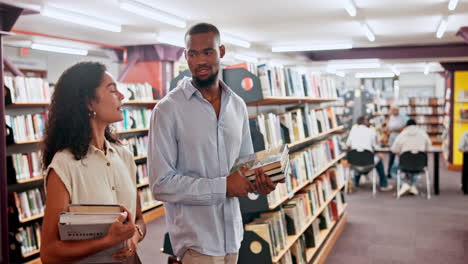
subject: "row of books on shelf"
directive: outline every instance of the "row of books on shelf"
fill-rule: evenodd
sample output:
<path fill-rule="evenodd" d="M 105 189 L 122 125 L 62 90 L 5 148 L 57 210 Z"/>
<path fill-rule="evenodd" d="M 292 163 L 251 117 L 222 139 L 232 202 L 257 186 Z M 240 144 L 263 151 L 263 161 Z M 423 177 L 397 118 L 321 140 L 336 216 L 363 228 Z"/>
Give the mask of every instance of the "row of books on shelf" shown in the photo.
<path fill-rule="evenodd" d="M 260 214 L 260 217 L 245 225 L 245 230 L 254 232 L 268 243 L 272 260 L 281 256 L 279 263 L 307 263 L 305 253 L 307 248 L 319 247 L 320 235 L 320 230 L 330 228 L 333 221 L 337 221 L 339 217 L 344 209 L 344 197 L 340 191 L 334 197 L 332 190 L 338 190 L 337 186 L 332 186 L 330 182 L 325 175 L 317 179 L 306 189 L 297 194 L 287 203 L 282 206 L 279 210 Z M 287 244 L 293 240 L 294 243 L 289 249 Z M 294 259 L 289 261 L 290 256 Z"/>
<path fill-rule="evenodd" d="M 114 126 L 117 130 L 118 131 L 123 131 L 133 129 L 145 129 L 149 127 L 149 124 L 151 116 L 151 109 L 140 108 L 138 109 L 123 109 L 123 121 L 114 124 Z"/>
<path fill-rule="evenodd" d="M 44 213 L 45 203 L 45 197 L 44 190 L 41 186 L 41 188 L 36 188 L 21 192 L 16 192 L 12 193 L 14 199 L 14 203 L 17 209 L 18 213 L 18 220 L 21 222 L 29 218 L 41 215 Z"/>
<path fill-rule="evenodd" d="M 144 187 L 137 190 L 140 198 L 142 209 L 143 210 L 144 210 L 153 206 L 160 203 L 160 202 L 154 199 L 152 195 L 151 190 L 149 187 Z"/>
<path fill-rule="evenodd" d="M 240 64 L 227 66 L 226 69 L 240 68 L 244 68 L 259 78 L 263 96 L 266 97 L 304 97 L 319 98 L 336 99 L 338 96 L 336 88 L 335 79 L 330 75 L 313 72 L 296 67 L 292 67 L 276 66 L 264 64 L 257 65 L 252 63 L 242 63 Z"/>
<path fill-rule="evenodd" d="M 337 136 L 325 140 L 306 148 L 300 152 L 292 154 L 290 157 L 290 165 L 291 167 L 289 175 L 286 175 L 285 184 L 279 184 L 274 191 L 267 195 L 268 205 L 273 206 L 284 200 L 287 197 L 291 197 L 298 188 L 310 182 L 312 182 L 319 172 L 327 168 L 333 160 L 339 157 L 341 153 Z M 341 166 L 338 166 L 338 172 L 335 177 L 338 184 L 344 182 L 343 174 Z"/>
<path fill-rule="evenodd" d="M 41 112 L 43 113 L 20 115 L 16 115 L 14 116 L 10 115 L 6 115 L 5 118 L 6 125 L 12 128 L 13 132 L 13 136 L 16 143 L 17 142 L 32 141 L 42 139 L 45 126 L 47 119 L 47 112 Z"/>
<path fill-rule="evenodd" d="M 22 257 L 26 256 L 30 254 L 39 250 L 41 245 L 41 237 L 42 225 L 37 222 L 35 223 L 20 227 L 17 229 L 14 237 L 20 245 L 20 249 Z M 14 257 L 11 261 L 15 261 Z"/>
<path fill-rule="evenodd" d="M 137 172 L 136 179 L 137 185 L 146 184 L 150 183 L 149 182 L 147 171 L 147 167 L 146 163 L 142 163 L 144 164 L 138 164 L 137 167 Z"/>
<path fill-rule="evenodd" d="M 18 76 L 14 77 L 10 76 L 4 76 L 4 83 L 10 93 L 12 103 L 19 103 L 42 102 L 49 102 L 50 100 L 53 89 L 47 81 L 43 79 L 35 77 L 28 77 Z"/>
<path fill-rule="evenodd" d="M 15 172 L 16 181 L 20 181 L 27 180 L 32 178 L 41 177 L 41 167 L 40 152 L 32 152 L 30 153 L 24 153 L 12 154 L 13 167 Z M 11 175 L 8 176 L 11 177 Z"/>
<path fill-rule="evenodd" d="M 267 96 L 282 97 L 286 96 L 299 97 L 326 98 L 337 98 L 338 96 L 336 88 L 335 79 L 329 75 L 325 75 L 318 73 L 309 72 L 293 67 L 270 66 L 265 64 L 257 66 L 257 72 L 261 83 L 263 96 Z"/>
<path fill-rule="evenodd" d="M 270 113 L 264 114 L 260 114 L 251 118 L 251 130 L 256 130 L 257 127 L 263 137 L 263 141 L 266 149 L 278 147 L 286 143 L 294 143 L 305 139 L 309 137 L 313 137 L 337 127 L 338 125 L 337 119 L 332 107 L 321 109 L 309 109 L 307 105 L 300 106 L 281 114 Z M 253 138 L 254 143 L 257 139 Z"/>
<path fill-rule="evenodd" d="M 430 107 L 422 106 L 412 107 L 404 106 L 400 106 L 399 109 L 400 110 L 400 114 L 413 115 L 432 115 L 443 114 L 444 112 L 444 108 L 442 107 Z M 382 113 L 387 114 L 389 113 L 389 108 L 384 108 L 382 109 Z"/>
<path fill-rule="evenodd" d="M 148 142 L 148 136 L 146 135 L 144 136 L 139 136 L 122 139 L 122 144 L 128 148 L 128 149 L 135 157 L 140 156 L 146 156 L 147 154 L 149 140 Z"/>
<path fill-rule="evenodd" d="M 443 132 L 443 127 L 440 125 L 418 125 L 419 128 L 424 130 L 428 133 L 439 133 Z"/>
<path fill-rule="evenodd" d="M 435 106 L 442 105 L 446 102 L 444 98 L 432 97 L 413 97 L 411 98 L 401 98 L 397 100 L 393 99 L 380 99 L 380 104 L 383 105 L 395 105 L 393 104 L 400 105 L 422 105 Z"/>
<path fill-rule="evenodd" d="M 442 124 L 444 119 L 444 117 L 442 116 L 437 117 L 433 116 L 417 116 L 415 119 L 415 121 L 419 124 L 423 124 L 427 123 L 434 124 Z"/>
<path fill-rule="evenodd" d="M 147 82 L 143 83 L 122 83 L 118 82 L 117 85 L 118 89 L 124 96 L 125 97 L 124 102 L 129 101 L 144 101 L 146 102 L 155 100 L 154 96 L 153 95 L 153 90 L 152 86 L 148 83 Z"/>
<path fill-rule="evenodd" d="M 45 103 L 50 102 L 51 96 L 53 93 L 53 86 L 51 86 L 47 80 L 35 77 L 14 76 L 4 76 L 4 83 L 10 93 L 12 103 Z M 123 93 L 125 97 L 124 101 L 153 101 L 154 99 L 152 86 L 148 83 L 119 83 L 117 85 L 119 90 Z"/>

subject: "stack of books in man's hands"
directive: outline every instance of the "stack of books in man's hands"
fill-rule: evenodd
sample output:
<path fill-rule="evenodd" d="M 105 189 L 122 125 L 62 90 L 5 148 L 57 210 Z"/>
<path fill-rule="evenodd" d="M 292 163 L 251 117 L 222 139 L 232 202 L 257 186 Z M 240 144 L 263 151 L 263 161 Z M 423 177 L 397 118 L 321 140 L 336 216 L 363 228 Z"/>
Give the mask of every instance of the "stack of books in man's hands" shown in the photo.
<path fill-rule="evenodd" d="M 119 205 L 79 205 L 71 204 L 68 209 L 70 211 L 60 213 L 59 226 L 58 224 L 60 239 L 64 241 L 77 240 L 87 240 L 98 239 L 106 236 L 110 227 L 117 219 L 123 213 Z M 79 262 L 80 263 L 120 263 L 111 257 L 115 253 L 121 248 L 125 247 L 126 242 L 122 242 L 113 247 L 92 255 Z"/>
<path fill-rule="evenodd" d="M 250 181 L 255 182 L 256 178 L 256 170 L 262 168 L 265 174 L 269 176 L 272 182 L 277 182 L 285 179 L 289 172 L 290 168 L 289 150 L 288 146 L 286 144 L 282 145 L 282 146 L 268 150 L 261 151 L 247 156 L 241 157 L 236 160 L 235 164 L 231 170 L 231 174 L 243 166 L 247 165 L 249 169 L 245 173 L 246 176 Z"/>

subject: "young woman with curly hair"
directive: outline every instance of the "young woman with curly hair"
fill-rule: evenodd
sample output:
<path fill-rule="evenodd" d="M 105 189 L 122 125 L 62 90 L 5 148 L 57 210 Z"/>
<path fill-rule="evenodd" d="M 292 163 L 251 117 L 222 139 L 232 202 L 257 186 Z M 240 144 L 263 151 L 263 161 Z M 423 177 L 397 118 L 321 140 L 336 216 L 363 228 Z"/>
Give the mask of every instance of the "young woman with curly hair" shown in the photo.
<path fill-rule="evenodd" d="M 111 132 L 110 124 L 123 120 L 122 107 L 123 96 L 118 90 L 116 84 L 104 65 L 94 62 L 82 62 L 71 67 L 62 74 L 55 87 L 49 111 L 43 149 L 43 165 L 47 198 L 42 230 L 41 259 L 43 263 L 71 263 L 79 261 L 91 255 L 114 246 L 123 241 L 127 242 L 125 247 L 117 251 L 113 256 L 117 260 L 133 263 L 137 262 L 136 245 L 144 238 L 145 226 L 136 189 L 136 166 L 131 153 L 122 146 L 116 136 Z M 120 204 L 125 212 L 109 229 L 108 234 L 101 239 L 80 241 L 60 241 L 58 227 L 59 213 L 67 210 L 68 204 Z"/>

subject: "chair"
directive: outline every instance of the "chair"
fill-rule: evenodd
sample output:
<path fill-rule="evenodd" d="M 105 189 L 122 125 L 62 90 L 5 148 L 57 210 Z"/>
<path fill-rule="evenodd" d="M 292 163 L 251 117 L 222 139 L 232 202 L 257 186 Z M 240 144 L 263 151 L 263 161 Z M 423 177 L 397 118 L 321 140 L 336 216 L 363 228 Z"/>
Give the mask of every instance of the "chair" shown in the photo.
<path fill-rule="evenodd" d="M 351 168 L 361 174 L 367 174 L 375 168 L 374 153 L 368 150 L 360 150 L 354 149 L 347 152 L 346 158 L 351 166 Z M 373 191 L 371 192 L 375 198 L 376 192 L 376 173 L 377 172 L 373 171 L 372 178 Z"/>
<path fill-rule="evenodd" d="M 426 180 L 427 194 L 427 199 L 431 199 L 429 172 L 428 174 L 427 166 L 428 160 L 426 152 L 412 152 L 408 151 L 403 153 L 399 157 L 399 165 L 397 175 L 397 189 L 396 187 L 397 195 L 398 200 L 400 197 L 399 189 L 400 191 L 400 185 L 401 177 L 400 179 L 401 172 L 406 173 L 413 173 L 413 174 L 425 173 Z"/>

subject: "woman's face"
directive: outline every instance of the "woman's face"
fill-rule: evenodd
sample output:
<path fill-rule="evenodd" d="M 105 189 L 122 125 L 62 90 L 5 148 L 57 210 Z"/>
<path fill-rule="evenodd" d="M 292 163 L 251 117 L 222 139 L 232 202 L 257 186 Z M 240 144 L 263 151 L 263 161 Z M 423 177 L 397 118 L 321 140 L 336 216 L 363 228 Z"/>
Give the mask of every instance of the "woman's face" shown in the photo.
<path fill-rule="evenodd" d="M 124 95 L 118 91 L 117 86 L 112 76 L 106 71 L 100 85 L 96 90 L 96 99 L 91 102 L 90 105 L 91 111 L 94 111 L 96 113 L 95 118 L 97 120 L 109 124 L 123 120 L 122 105 L 122 100 L 124 99 Z"/>

